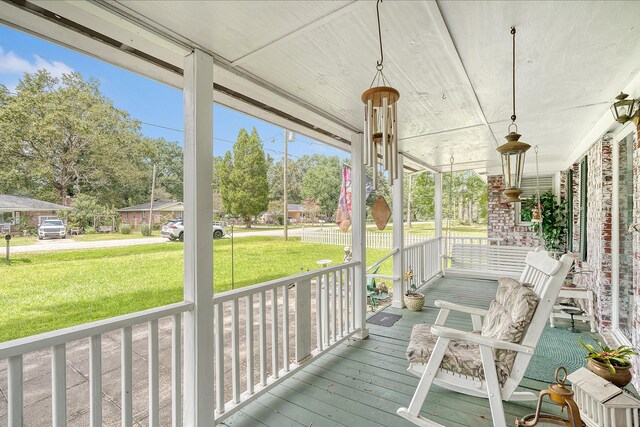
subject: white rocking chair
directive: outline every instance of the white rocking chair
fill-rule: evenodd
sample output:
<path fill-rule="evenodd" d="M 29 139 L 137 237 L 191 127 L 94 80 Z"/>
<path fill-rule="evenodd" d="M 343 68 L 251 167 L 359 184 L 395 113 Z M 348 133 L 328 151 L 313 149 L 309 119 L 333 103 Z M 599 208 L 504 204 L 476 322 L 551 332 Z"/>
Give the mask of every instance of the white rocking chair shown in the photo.
<path fill-rule="evenodd" d="M 487 398 L 489 402 L 494 426 L 507 427 L 502 401 L 536 400 L 538 396 L 531 392 L 515 391 L 523 377 L 564 280 L 574 260 L 568 255 L 563 255 L 559 261 L 552 259 L 546 251 L 538 250 L 527 254 L 525 268 L 520 278 L 519 283 L 531 284 L 539 299 L 529 325 L 525 325 L 524 334 L 519 343 L 501 340 L 475 333 L 462 331 L 443 326 L 451 310 L 470 314 L 474 330 L 478 331 L 482 329 L 482 319 L 489 311 L 436 300 L 435 305 L 441 309 L 435 323 L 430 329 L 431 339 L 437 338 L 427 363 L 410 363 L 408 371 L 421 378 L 409 407 L 397 409 L 398 414 L 417 425 L 433 427 L 442 425 L 420 415 L 420 411 L 432 385 L 433 384 L 458 392 L 473 396 Z M 448 351 L 451 339 L 456 343 L 461 342 L 478 346 L 481 362 L 480 375 L 462 375 L 440 366 Z M 494 350 L 508 350 L 516 352 L 508 376 L 503 371 L 500 380 L 494 357 Z"/>

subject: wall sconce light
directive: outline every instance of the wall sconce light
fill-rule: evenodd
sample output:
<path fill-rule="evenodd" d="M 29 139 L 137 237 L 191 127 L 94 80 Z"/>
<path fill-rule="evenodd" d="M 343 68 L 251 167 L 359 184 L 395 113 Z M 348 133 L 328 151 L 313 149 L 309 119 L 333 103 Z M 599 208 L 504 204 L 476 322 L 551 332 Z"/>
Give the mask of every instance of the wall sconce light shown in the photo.
<path fill-rule="evenodd" d="M 637 125 L 640 118 L 640 114 L 636 105 L 637 103 L 635 99 L 627 99 L 629 95 L 621 92 L 616 98 L 616 102 L 612 103 L 611 110 L 615 120 L 619 123 L 623 124 L 631 120 Z"/>

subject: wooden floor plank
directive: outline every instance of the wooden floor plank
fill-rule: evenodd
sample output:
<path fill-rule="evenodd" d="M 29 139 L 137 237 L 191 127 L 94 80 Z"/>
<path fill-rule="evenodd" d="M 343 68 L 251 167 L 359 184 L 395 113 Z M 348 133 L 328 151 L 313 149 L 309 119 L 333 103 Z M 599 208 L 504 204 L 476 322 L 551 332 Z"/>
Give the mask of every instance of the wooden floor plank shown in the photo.
<path fill-rule="evenodd" d="M 338 345 L 247 406 L 239 413 L 229 418 L 225 424 L 242 427 L 251 425 L 284 426 L 340 426 L 357 427 L 363 425 L 412 426 L 396 414 L 398 407 L 408 405 L 420 379 L 407 371 L 406 350 L 413 326 L 417 323 L 433 324 L 438 313 L 434 300 L 446 300 L 473 307 L 487 308 L 497 289 L 496 281 L 446 277 L 435 280 L 425 290 L 425 306 L 420 313 L 388 307 L 384 311 L 403 316 L 391 327 L 368 324 L 369 338 L 365 340 L 350 339 Z M 446 426 L 492 426 L 491 415 L 487 400 L 457 393 L 435 386 L 422 409 L 422 415 Z M 503 402 L 508 425 L 513 425 L 514 419 L 534 412 L 536 402 Z M 448 327 L 471 331 L 470 315 L 452 312 L 447 321 Z M 537 392 L 549 386 L 545 383 L 524 378 L 519 389 Z M 542 410 L 560 415 L 558 407 L 544 402 Z"/>

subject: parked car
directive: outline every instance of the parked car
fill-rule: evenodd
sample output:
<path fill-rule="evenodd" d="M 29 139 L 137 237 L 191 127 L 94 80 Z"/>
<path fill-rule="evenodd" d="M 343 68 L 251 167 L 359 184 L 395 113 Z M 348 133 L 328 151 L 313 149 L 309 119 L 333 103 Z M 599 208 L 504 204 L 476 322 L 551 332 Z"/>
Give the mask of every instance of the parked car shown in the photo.
<path fill-rule="evenodd" d="M 38 238 L 41 240 L 47 237 L 58 238 L 66 238 L 67 231 L 65 225 L 63 221 L 59 219 L 49 219 L 43 221 L 38 228 Z"/>
<path fill-rule="evenodd" d="M 183 241 L 184 237 L 184 219 L 174 219 L 176 220 L 171 220 L 164 224 L 161 230 L 161 235 L 171 240 L 178 240 Z M 218 225 L 213 225 L 212 232 L 213 230 L 213 238 L 216 239 L 224 237 L 224 228 Z"/>

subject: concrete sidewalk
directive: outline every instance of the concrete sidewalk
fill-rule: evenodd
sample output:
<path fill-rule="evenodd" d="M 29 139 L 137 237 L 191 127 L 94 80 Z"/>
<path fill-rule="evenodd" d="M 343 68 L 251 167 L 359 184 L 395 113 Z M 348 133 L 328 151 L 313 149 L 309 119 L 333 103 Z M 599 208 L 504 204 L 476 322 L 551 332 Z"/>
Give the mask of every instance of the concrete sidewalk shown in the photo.
<path fill-rule="evenodd" d="M 161 237 L 148 237 L 146 238 L 98 241 L 84 242 L 78 242 L 71 239 L 49 240 L 38 241 L 37 244 L 25 246 L 12 246 L 10 250 L 12 254 L 21 253 L 47 252 L 52 251 L 101 248 L 131 246 L 164 243 L 169 240 Z M 0 252 L 5 252 L 3 247 Z"/>

